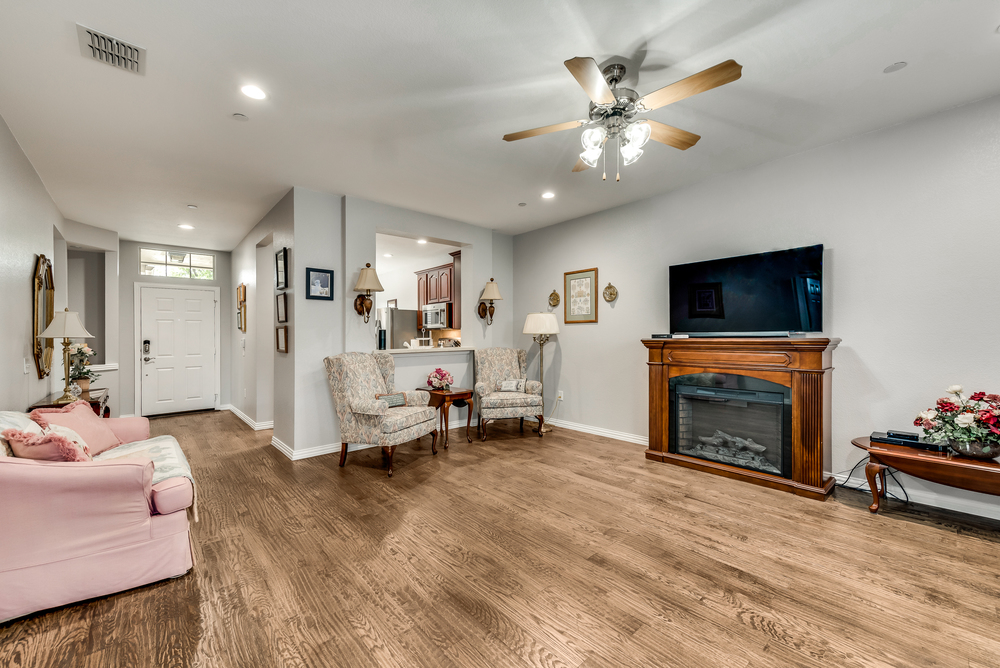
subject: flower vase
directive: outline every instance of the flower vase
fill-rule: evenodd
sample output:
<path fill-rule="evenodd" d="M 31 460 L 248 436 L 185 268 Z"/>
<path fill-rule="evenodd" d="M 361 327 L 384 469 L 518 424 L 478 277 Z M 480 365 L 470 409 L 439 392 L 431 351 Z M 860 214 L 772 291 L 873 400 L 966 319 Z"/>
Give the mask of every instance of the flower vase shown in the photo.
<path fill-rule="evenodd" d="M 949 445 L 952 451 L 961 456 L 979 460 L 986 461 L 994 459 L 1000 455 L 1000 446 L 986 444 L 976 441 L 957 441 L 953 439 L 949 439 Z"/>
<path fill-rule="evenodd" d="M 90 384 L 90 378 L 78 378 L 73 380 L 80 388 L 83 393 L 89 392 Z"/>

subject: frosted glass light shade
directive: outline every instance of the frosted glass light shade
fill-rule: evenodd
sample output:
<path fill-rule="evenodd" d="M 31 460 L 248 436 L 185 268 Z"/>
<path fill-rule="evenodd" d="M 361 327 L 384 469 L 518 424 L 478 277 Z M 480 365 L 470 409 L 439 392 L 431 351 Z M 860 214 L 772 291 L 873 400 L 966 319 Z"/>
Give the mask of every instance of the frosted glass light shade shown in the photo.
<path fill-rule="evenodd" d="M 558 319 L 554 313 L 541 312 L 539 313 L 529 313 L 526 318 L 525 324 L 522 333 L 526 334 L 537 335 L 545 334 L 552 335 L 559 333 Z"/>
<path fill-rule="evenodd" d="M 603 152 L 603 148 L 587 149 L 579 155 L 580 159 L 591 168 L 596 167 L 598 161 Z"/>
<path fill-rule="evenodd" d="M 645 122 L 634 123 L 627 128 L 626 133 L 629 145 L 633 146 L 637 149 L 645 145 L 649 139 L 651 134 L 651 126 Z"/>
<path fill-rule="evenodd" d="M 582 146 L 587 150 L 596 149 L 601 147 L 607 135 L 605 128 L 601 127 L 594 127 L 584 131 L 581 137 Z"/>
<path fill-rule="evenodd" d="M 367 291 L 378 292 L 385 291 L 379 280 L 375 269 L 368 264 L 361 270 L 358 281 L 354 289 L 355 292 L 365 292 Z"/>
<path fill-rule="evenodd" d="M 641 157 L 643 151 L 633 144 L 629 143 L 621 147 L 620 151 L 624 161 L 624 165 L 629 165 L 633 163 Z"/>
<path fill-rule="evenodd" d="M 37 337 L 42 339 L 53 338 L 95 338 L 85 328 L 82 323 L 77 312 L 72 312 L 67 310 L 54 313 L 53 318 L 48 327 Z"/>
<path fill-rule="evenodd" d="M 491 278 L 489 282 L 487 283 L 480 299 L 480 301 L 495 300 L 502 300 L 498 287 L 494 280 Z"/>

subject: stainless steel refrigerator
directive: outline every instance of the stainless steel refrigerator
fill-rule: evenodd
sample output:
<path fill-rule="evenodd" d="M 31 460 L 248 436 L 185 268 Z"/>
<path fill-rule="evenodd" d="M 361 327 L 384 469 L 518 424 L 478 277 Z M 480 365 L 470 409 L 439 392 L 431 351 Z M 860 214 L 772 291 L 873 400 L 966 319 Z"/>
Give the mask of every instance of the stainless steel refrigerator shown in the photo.
<path fill-rule="evenodd" d="M 404 342 L 409 342 L 419 336 L 418 327 L 418 310 L 393 309 L 380 309 L 380 315 L 383 328 L 387 330 L 387 345 L 389 349 L 402 349 Z"/>

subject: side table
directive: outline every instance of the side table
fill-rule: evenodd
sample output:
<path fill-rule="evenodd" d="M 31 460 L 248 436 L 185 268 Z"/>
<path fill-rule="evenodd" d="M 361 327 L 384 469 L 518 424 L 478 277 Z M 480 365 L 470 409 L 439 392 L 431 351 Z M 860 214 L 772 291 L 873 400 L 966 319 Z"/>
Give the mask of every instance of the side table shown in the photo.
<path fill-rule="evenodd" d="M 449 408 L 453 404 L 460 407 L 468 405 L 469 409 L 466 432 L 468 442 L 472 442 L 470 430 L 474 401 L 474 391 L 470 389 L 458 388 L 453 388 L 446 390 L 423 387 L 416 390 L 427 392 L 431 395 L 429 406 L 439 409 L 439 425 L 443 430 L 443 444 L 447 450 L 449 442 L 448 433 Z"/>
<path fill-rule="evenodd" d="M 873 514 L 879 510 L 881 499 L 885 497 L 885 470 L 890 467 L 912 476 L 940 484 L 987 494 L 1000 495 L 1000 463 L 994 460 L 985 461 L 962 457 L 949 452 L 937 452 L 899 445 L 871 442 L 869 438 L 857 438 L 852 440 L 853 445 L 867 451 L 869 459 L 866 469 L 866 475 L 874 499 L 869 509 Z"/>
<path fill-rule="evenodd" d="M 80 395 L 79 400 L 86 401 L 90 404 L 95 413 L 100 417 L 110 417 L 110 408 L 107 406 L 109 398 L 109 390 L 105 388 L 84 392 Z M 62 391 L 52 394 L 33 404 L 27 409 L 27 413 L 38 408 L 60 408 L 68 404 L 63 404 L 55 403 L 58 398 L 62 396 Z"/>

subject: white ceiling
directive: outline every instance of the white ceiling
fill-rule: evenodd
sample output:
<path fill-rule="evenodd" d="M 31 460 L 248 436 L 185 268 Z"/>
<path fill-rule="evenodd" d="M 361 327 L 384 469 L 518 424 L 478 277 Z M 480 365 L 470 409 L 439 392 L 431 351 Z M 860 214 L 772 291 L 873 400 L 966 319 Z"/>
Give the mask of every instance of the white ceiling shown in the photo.
<path fill-rule="evenodd" d="M 378 272 L 396 270 L 397 267 L 406 267 L 410 272 L 452 262 L 449 253 L 460 250 L 460 246 L 443 244 L 430 241 L 421 244 L 415 239 L 385 234 L 376 233 L 376 259 Z M 391 259 L 384 257 L 387 253 L 392 255 Z"/>
<path fill-rule="evenodd" d="M 65 217 L 120 232 L 122 238 L 230 250 L 292 185 L 351 195 L 517 233 L 674 189 L 717 173 L 748 166 L 1000 93 L 1000 8 L 994 0 L 698 0 L 663 2 L 620 0 L 365 1 L 177 0 L 167 3 L 80 0 L 10 1 L 0 3 L 0 110 Z M 685 153 L 652 142 L 638 163 L 622 170 L 622 183 L 601 182 L 599 170 L 570 173 L 580 149 L 579 129 L 505 144 L 502 134 L 586 116 L 588 99 L 561 63 L 572 56 L 594 56 L 601 64 L 616 54 L 644 67 L 624 82 L 644 94 L 731 57 L 744 65 L 742 80 L 650 113 L 651 118 L 703 135 L 701 142 Z M 78 22 L 148 49 L 146 76 L 133 75 L 81 57 L 75 29 Z M 238 91 L 253 82 L 271 95 L 254 102 Z M 887 76 L 881 69 L 901 59 L 910 66 Z M 250 115 L 250 122 L 233 121 L 234 111 Z M 197 226 L 192 233 L 177 229 L 180 221 Z M 539 199 L 545 189 L 557 193 L 553 200 Z"/>

